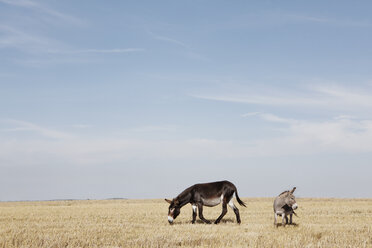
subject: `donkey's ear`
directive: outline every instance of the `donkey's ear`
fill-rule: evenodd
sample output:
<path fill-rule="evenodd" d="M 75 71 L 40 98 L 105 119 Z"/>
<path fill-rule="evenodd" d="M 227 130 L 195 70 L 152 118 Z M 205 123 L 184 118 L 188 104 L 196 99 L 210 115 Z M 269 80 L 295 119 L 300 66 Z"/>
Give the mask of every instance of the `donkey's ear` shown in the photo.
<path fill-rule="evenodd" d="M 294 193 L 294 192 L 296 189 L 296 187 L 292 187 L 294 188 L 290 191 L 290 193 Z"/>
<path fill-rule="evenodd" d="M 165 199 L 166 202 L 170 204 L 172 203 L 172 201 L 168 199 Z"/>

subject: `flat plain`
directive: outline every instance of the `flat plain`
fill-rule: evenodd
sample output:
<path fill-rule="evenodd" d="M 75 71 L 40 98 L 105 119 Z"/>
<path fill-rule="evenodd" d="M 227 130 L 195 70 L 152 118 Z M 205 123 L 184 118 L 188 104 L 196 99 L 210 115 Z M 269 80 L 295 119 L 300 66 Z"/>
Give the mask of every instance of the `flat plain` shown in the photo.
<path fill-rule="evenodd" d="M 240 210 L 242 224 L 238 225 L 231 208 L 219 225 L 207 225 L 199 221 L 195 224 L 191 224 L 192 209 L 190 204 L 181 209 L 181 213 L 173 225 L 169 225 L 167 221 L 168 204 L 162 199 L 150 200 L 92 200 L 21 202 L 0 202 L 0 247 L 136 247 L 372 247 L 372 199 L 318 199 L 306 198 L 296 199 L 300 207 L 297 211 L 298 217 L 294 217 L 294 225 L 274 227 L 273 222 L 272 198 L 241 198 L 247 203 L 247 208 L 240 206 L 236 203 Z M 221 211 L 221 205 L 212 208 L 204 207 L 204 216 L 210 220 L 216 219 Z"/>

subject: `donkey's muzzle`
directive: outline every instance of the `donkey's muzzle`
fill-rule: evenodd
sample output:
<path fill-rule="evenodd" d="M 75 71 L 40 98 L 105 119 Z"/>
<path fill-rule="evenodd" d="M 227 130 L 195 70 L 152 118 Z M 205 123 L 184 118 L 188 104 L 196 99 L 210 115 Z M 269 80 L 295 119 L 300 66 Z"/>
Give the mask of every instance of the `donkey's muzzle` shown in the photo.
<path fill-rule="evenodd" d="M 297 203 L 296 203 L 292 205 L 292 209 L 295 210 L 299 207 L 298 206 Z"/>
<path fill-rule="evenodd" d="M 169 216 L 168 217 L 168 221 L 171 225 L 172 224 L 174 220 L 173 217 Z"/>

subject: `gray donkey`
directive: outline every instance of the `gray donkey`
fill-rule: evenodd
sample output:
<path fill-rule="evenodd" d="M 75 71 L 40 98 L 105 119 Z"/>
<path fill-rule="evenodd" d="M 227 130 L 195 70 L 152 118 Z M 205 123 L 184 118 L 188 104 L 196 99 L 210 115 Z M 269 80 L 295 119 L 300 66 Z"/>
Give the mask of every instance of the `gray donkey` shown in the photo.
<path fill-rule="evenodd" d="M 289 224 L 292 224 L 292 215 L 294 214 L 297 216 L 295 212 L 294 212 L 298 207 L 295 197 L 293 194 L 296 188 L 295 186 L 291 191 L 285 191 L 275 198 L 273 206 L 274 210 L 274 216 L 275 218 L 274 225 L 277 226 L 277 219 L 278 215 L 281 215 L 282 219 L 282 225 L 284 226 L 289 223 L 288 222 L 288 217 L 286 216 L 290 215 L 290 219 Z"/>

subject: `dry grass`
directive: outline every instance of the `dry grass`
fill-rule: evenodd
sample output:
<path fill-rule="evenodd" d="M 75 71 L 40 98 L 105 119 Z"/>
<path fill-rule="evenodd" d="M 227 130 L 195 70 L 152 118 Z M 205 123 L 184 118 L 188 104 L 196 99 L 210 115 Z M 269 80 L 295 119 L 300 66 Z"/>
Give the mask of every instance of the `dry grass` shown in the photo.
<path fill-rule="evenodd" d="M 293 217 L 296 225 L 274 228 L 273 223 L 272 199 L 262 198 L 245 198 L 248 208 L 240 207 L 242 221 L 241 225 L 236 224 L 235 216 L 230 209 L 225 217 L 219 225 L 191 224 L 191 205 L 186 205 L 181 211 L 180 215 L 172 226 L 167 223 L 167 204 L 162 200 L 125 200 L 34 202 L 0 202 L 0 247 L 175 247 L 179 246 L 188 247 L 361 247 L 372 247 L 372 199 L 349 200 L 345 199 L 298 199 L 299 208 L 297 212 L 299 217 Z M 207 219 L 216 219 L 220 213 L 221 205 L 213 208 L 205 208 L 204 215 Z"/>

